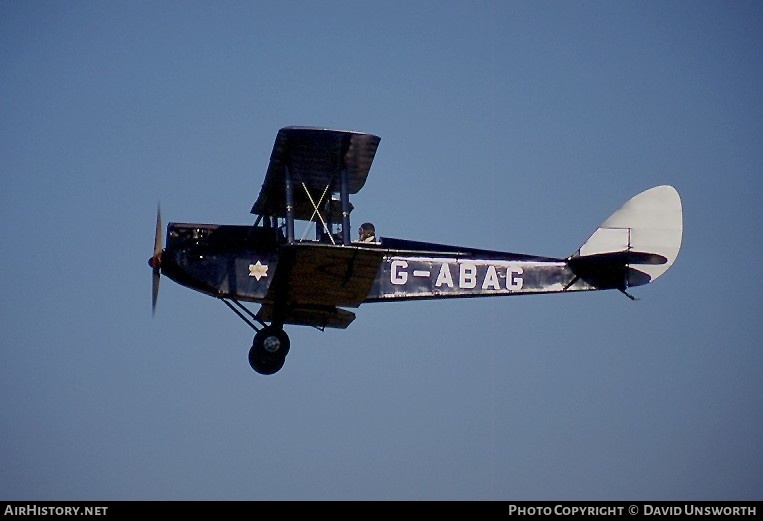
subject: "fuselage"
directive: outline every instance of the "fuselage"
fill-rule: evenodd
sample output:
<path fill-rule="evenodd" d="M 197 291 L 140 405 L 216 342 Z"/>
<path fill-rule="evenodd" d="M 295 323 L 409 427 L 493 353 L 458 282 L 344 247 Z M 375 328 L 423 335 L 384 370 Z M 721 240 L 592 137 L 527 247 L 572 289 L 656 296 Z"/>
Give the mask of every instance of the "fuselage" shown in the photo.
<path fill-rule="evenodd" d="M 167 244 L 161 260 L 162 273 L 180 284 L 212 296 L 272 304 L 284 293 L 275 291 L 273 283 L 308 288 L 289 294 L 293 302 L 280 302 L 286 305 L 323 305 L 355 307 L 364 302 L 443 298 L 460 298 L 588 290 L 597 288 L 576 276 L 565 259 L 543 257 L 488 250 L 473 249 L 384 237 L 376 243 L 356 243 L 346 246 L 325 241 L 310 240 L 287 244 L 280 229 L 238 225 L 170 223 L 167 229 Z"/>

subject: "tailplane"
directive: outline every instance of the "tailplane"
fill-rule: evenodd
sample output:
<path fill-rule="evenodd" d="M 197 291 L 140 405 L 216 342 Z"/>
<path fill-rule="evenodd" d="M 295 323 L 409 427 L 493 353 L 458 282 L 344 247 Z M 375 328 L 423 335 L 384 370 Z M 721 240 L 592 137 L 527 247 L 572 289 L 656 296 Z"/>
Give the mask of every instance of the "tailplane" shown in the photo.
<path fill-rule="evenodd" d="M 683 225 L 682 208 L 680 197 L 676 189 L 668 185 L 662 185 L 647 190 L 633 197 L 601 224 L 577 252 L 568 258 L 567 262 L 578 277 L 601 289 L 618 289 L 630 297 L 626 291 L 628 287 L 643 285 L 655 280 L 669 269 L 676 259 L 681 246 Z"/>

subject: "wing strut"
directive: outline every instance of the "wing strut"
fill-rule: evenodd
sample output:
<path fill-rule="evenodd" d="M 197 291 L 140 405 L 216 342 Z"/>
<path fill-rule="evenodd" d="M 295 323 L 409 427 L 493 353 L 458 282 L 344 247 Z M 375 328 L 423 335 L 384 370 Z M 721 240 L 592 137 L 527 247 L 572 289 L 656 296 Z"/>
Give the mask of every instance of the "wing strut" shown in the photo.
<path fill-rule="evenodd" d="M 324 189 L 319 199 L 318 203 L 315 202 L 307 187 L 303 181 L 302 186 L 306 193 L 308 198 L 314 209 L 309 221 L 312 221 L 317 216 L 318 220 L 316 223 L 316 230 L 320 229 L 318 228 L 321 223 L 326 229 L 330 229 L 329 224 L 327 224 L 320 212 L 319 207 L 323 202 L 329 187 L 328 184 Z M 333 245 L 334 242 L 333 236 L 330 233 L 329 237 Z M 302 237 L 303 241 L 306 234 L 306 230 Z M 317 230 L 315 235 L 319 234 Z"/>
<path fill-rule="evenodd" d="M 351 245 L 350 213 L 352 208 L 349 201 L 349 185 L 348 172 L 346 167 L 342 167 L 340 171 L 340 197 L 342 224 L 342 245 Z M 294 212 L 294 181 L 291 173 L 288 167 L 284 167 L 284 172 L 285 184 L 284 184 L 286 215 L 285 214 L 286 224 L 287 243 L 291 244 L 295 241 L 294 228 L 295 215 Z M 316 225 L 323 224 L 324 227 L 330 228 L 331 222 L 327 223 L 324 219 L 319 209 L 325 198 L 330 185 L 326 185 L 317 203 L 315 201 L 305 183 L 306 182 L 300 182 L 309 201 L 313 208 L 312 214 L 309 220 L 313 220 L 317 215 Z M 334 242 L 333 238 L 330 233 L 331 242 Z"/>
<path fill-rule="evenodd" d="M 344 246 L 350 245 L 351 241 L 350 236 L 350 217 L 349 194 L 349 189 L 348 174 L 346 166 L 342 166 L 340 174 L 340 193 L 342 217 L 342 237 Z"/>
<path fill-rule="evenodd" d="M 285 181 L 285 192 L 286 214 L 287 243 L 290 244 L 294 242 L 294 199 L 292 177 L 289 167 L 287 165 L 284 169 Z"/>

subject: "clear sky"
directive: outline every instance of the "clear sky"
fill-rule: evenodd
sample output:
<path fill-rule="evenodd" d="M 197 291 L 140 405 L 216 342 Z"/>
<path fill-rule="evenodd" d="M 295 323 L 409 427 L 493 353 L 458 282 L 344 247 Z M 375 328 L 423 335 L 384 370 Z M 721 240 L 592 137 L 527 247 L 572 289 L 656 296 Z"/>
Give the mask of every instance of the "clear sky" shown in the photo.
<path fill-rule="evenodd" d="M 763 499 L 763 360 L 761 208 L 763 157 L 763 4 L 758 1 L 181 1 L 1 1 L 0 6 L 0 214 L 2 221 L 0 412 L 0 495 L 4 499 L 476 499 Z M 655 185 L 673 184 L 681 195 L 684 212 L 683 247 L 674 266 L 657 282 L 631 291 L 642 300 L 634 302 L 615 292 L 361 305 L 347 331 L 287 326 L 292 346 L 283 371 L 268 377 L 253 372 L 246 361 L 253 332 L 221 303 L 163 278 L 155 317 L 151 312 L 151 256 L 157 201 L 166 221 L 249 224 L 277 130 L 290 124 L 372 132 L 382 139 L 367 184 L 354 198 L 353 224 L 372 220 L 379 235 L 559 257 L 573 253 L 606 217 L 632 196 Z"/>

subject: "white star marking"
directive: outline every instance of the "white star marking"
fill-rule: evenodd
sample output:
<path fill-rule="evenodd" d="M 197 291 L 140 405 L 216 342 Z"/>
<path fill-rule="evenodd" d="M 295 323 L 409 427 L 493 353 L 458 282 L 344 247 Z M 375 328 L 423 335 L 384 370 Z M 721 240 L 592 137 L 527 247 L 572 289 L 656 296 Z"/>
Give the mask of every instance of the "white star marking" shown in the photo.
<path fill-rule="evenodd" d="M 258 282 L 262 277 L 267 277 L 268 266 L 263 264 L 258 260 L 255 264 L 251 264 L 248 266 L 249 270 L 249 277 L 255 277 Z"/>

